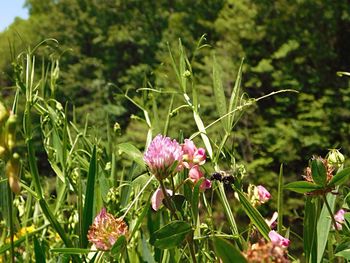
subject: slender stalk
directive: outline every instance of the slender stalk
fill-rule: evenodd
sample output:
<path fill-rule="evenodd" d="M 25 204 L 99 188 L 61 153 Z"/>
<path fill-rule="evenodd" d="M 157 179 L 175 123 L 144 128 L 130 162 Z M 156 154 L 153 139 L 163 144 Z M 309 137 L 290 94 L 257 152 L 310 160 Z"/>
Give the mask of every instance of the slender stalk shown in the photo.
<path fill-rule="evenodd" d="M 177 216 L 174 208 L 173 205 L 172 201 L 171 201 L 167 192 L 165 188 L 164 183 L 161 179 L 160 181 L 159 180 L 160 184 L 165 200 L 165 201 L 170 211 L 172 216 L 177 220 L 178 220 L 178 216 Z"/>
<path fill-rule="evenodd" d="M 9 217 L 10 235 L 10 252 L 11 262 L 13 263 L 15 262 L 14 247 L 14 231 L 13 212 L 12 208 L 13 204 L 13 197 L 11 189 L 9 184 L 7 184 L 8 196 L 8 211 Z"/>
<path fill-rule="evenodd" d="M 327 200 L 326 195 L 322 195 L 324 202 L 331 217 L 332 222 L 336 231 L 338 232 L 338 229 L 337 224 L 332 211 L 329 205 Z"/>

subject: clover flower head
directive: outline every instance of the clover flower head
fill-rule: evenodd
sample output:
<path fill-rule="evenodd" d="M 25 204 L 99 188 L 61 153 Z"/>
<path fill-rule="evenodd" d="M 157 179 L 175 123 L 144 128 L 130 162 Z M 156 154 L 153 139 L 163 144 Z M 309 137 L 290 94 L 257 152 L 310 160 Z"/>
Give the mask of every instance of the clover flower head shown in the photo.
<path fill-rule="evenodd" d="M 128 234 L 128 227 L 124 221 L 120 218 L 116 218 L 112 215 L 106 212 L 106 208 L 102 208 L 101 212 L 95 218 L 93 223 L 90 227 L 88 233 L 88 240 L 94 244 L 95 244 L 96 248 L 100 250 L 104 250 L 105 251 L 111 249 L 114 244 L 120 236 Z"/>
<path fill-rule="evenodd" d="M 144 155 L 144 159 L 150 171 L 158 180 L 162 180 L 171 175 L 176 171 L 180 169 L 183 156 L 183 152 L 181 147 L 177 141 L 161 135 L 157 135 L 152 141 Z M 177 163 L 178 163 L 176 167 L 173 166 Z"/>

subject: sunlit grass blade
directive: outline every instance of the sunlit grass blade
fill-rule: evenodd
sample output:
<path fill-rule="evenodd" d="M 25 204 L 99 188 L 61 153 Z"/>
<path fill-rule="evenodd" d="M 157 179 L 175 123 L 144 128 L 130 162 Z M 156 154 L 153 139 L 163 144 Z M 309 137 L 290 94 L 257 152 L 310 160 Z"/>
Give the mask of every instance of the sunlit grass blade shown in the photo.
<path fill-rule="evenodd" d="M 89 227 L 92 224 L 93 220 L 93 207 L 95 195 L 95 180 L 97 172 L 97 165 L 96 146 L 94 146 L 91 157 L 88 175 L 87 179 L 86 190 L 84 206 L 83 213 L 83 217 L 81 220 L 83 221 L 82 228 L 82 236 L 81 236 L 83 248 L 86 248 L 88 244 L 87 235 Z"/>
<path fill-rule="evenodd" d="M 242 72 L 244 59 L 242 59 L 237 75 L 236 79 L 235 84 L 232 91 L 227 112 L 231 112 L 232 111 L 238 107 L 238 103 L 239 99 L 241 86 L 242 76 Z M 232 114 L 228 116 L 229 130 L 231 131 L 234 125 L 235 121 L 235 116 L 236 112 L 232 112 Z"/>
<path fill-rule="evenodd" d="M 278 191 L 277 210 L 278 214 L 277 225 L 277 231 L 278 233 L 282 233 L 283 221 L 283 164 L 281 164 L 280 169 L 278 183 Z"/>
<path fill-rule="evenodd" d="M 221 74 L 221 70 L 216 60 L 216 56 L 213 56 L 213 67 L 212 71 L 213 87 L 215 99 L 216 107 L 220 117 L 225 115 L 227 113 L 227 109 L 225 91 L 222 83 Z M 229 132 L 229 119 L 224 117 L 221 121 L 223 128 L 226 132 Z"/>

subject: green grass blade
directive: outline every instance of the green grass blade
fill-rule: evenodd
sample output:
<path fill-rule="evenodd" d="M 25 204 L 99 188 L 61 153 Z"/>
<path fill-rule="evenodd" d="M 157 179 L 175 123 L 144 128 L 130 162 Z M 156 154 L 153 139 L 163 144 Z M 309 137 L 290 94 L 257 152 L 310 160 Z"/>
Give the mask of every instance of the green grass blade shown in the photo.
<path fill-rule="evenodd" d="M 219 66 L 216 60 L 215 56 L 213 56 L 213 70 L 212 75 L 213 83 L 213 87 L 215 99 L 217 110 L 219 114 L 220 117 L 224 116 L 227 112 L 227 108 L 226 101 L 225 93 L 221 78 L 221 71 Z M 224 130 L 227 132 L 229 131 L 229 120 L 228 118 L 224 118 L 220 120 L 222 121 L 221 122 Z"/>
<path fill-rule="evenodd" d="M 331 218 L 327 209 L 326 205 L 324 204 L 321 211 L 319 219 L 317 223 L 317 261 L 318 263 L 322 261 L 323 255 L 327 244 L 329 232 L 331 228 L 332 222 Z M 334 213 L 336 195 L 329 193 L 328 193 L 326 197 L 329 205 L 333 213 Z M 337 187 L 336 191 L 338 191 L 339 187 Z"/>
<path fill-rule="evenodd" d="M 241 85 L 242 75 L 242 71 L 244 59 L 242 59 L 238 72 L 234 87 L 231 94 L 229 105 L 228 112 L 230 112 L 237 108 L 238 104 L 239 97 Z M 228 121 L 230 130 L 232 130 L 233 127 L 235 122 L 235 116 L 236 112 L 233 112 L 230 116 L 229 114 Z"/>
<path fill-rule="evenodd" d="M 313 200 L 312 197 L 308 197 L 307 196 L 305 205 L 304 226 L 304 231 L 303 235 L 304 243 L 304 250 L 306 258 L 306 262 L 315 262 L 317 255 L 317 243 L 316 245 L 317 239 L 317 207 L 316 200 Z"/>
<path fill-rule="evenodd" d="M 44 263 L 46 262 L 45 255 L 44 251 L 43 251 L 42 247 L 39 242 L 37 238 L 34 235 L 33 239 L 34 243 L 34 247 L 35 257 L 36 262 L 40 262 Z"/>
<path fill-rule="evenodd" d="M 254 207 L 252 205 L 246 197 L 243 192 L 242 192 L 238 189 L 235 187 L 233 187 L 235 191 L 236 191 L 238 195 L 243 208 L 246 213 L 252 222 L 263 236 L 265 239 L 270 240 L 269 236 L 268 235 L 270 231 L 270 229 L 265 220 L 257 209 Z"/>
<path fill-rule="evenodd" d="M 83 248 L 86 248 L 88 244 L 87 235 L 88 230 L 93 221 L 93 208 L 95 189 L 95 180 L 97 172 L 97 163 L 96 150 L 96 146 L 94 146 L 93 151 L 91 157 L 88 175 L 87 181 L 85 198 L 82 222 L 83 220 L 82 229 L 82 237 L 81 235 L 82 240 Z"/>
<path fill-rule="evenodd" d="M 277 231 L 278 233 L 282 233 L 283 219 L 283 164 L 281 164 L 280 169 L 278 181 L 278 191 L 277 210 L 278 214 L 277 227 Z"/>
<path fill-rule="evenodd" d="M 51 251 L 49 252 L 65 254 L 76 255 L 83 254 L 87 254 L 91 252 L 98 252 L 97 250 L 93 250 L 81 248 L 54 248 L 49 250 Z"/>
<path fill-rule="evenodd" d="M 214 237 L 213 240 L 214 247 L 216 254 L 221 260 L 224 263 L 246 263 L 248 262 L 244 256 L 243 256 L 239 250 L 230 243 L 222 238 Z"/>

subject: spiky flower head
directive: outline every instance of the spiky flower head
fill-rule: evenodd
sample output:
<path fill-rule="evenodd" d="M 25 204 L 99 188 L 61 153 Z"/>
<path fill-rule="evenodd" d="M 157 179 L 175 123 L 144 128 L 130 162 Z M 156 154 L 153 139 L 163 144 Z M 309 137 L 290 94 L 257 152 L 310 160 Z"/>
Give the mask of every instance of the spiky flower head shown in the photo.
<path fill-rule="evenodd" d="M 244 254 L 248 262 L 253 263 L 271 263 L 275 262 L 282 263 L 288 263 L 290 262 L 288 258 L 288 252 L 285 248 L 273 243 L 274 242 L 267 242 L 263 240 L 258 241 L 260 242 L 250 245 L 249 246 L 247 250 Z"/>
<path fill-rule="evenodd" d="M 157 135 L 150 144 L 147 150 L 144 155 L 144 160 L 148 166 L 149 170 L 158 180 L 162 180 L 173 174 L 179 170 L 182 160 L 183 156 L 183 152 L 181 147 L 177 141 L 161 135 Z"/>
<path fill-rule="evenodd" d="M 105 251 L 111 249 L 114 244 L 120 236 L 128 234 L 128 227 L 124 221 L 120 218 L 116 218 L 112 215 L 106 212 L 106 208 L 102 208 L 101 212 L 95 218 L 93 223 L 90 227 L 88 233 L 88 240 L 94 244 L 96 248 Z"/>

